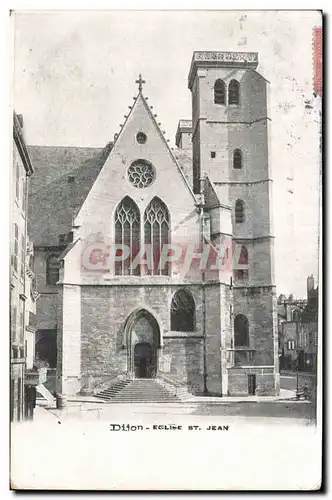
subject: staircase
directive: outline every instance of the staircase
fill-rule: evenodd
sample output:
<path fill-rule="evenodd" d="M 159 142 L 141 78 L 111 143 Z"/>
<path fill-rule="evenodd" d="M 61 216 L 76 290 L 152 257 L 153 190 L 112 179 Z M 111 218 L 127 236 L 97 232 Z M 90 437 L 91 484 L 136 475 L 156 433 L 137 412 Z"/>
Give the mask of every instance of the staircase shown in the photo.
<path fill-rule="evenodd" d="M 117 403 L 141 403 L 158 402 L 162 403 L 169 402 L 176 402 L 180 400 L 164 387 L 159 384 L 155 379 L 143 379 L 127 380 L 120 381 L 111 387 L 95 394 L 95 396 L 106 401 Z"/>
<path fill-rule="evenodd" d="M 55 400 L 54 396 L 52 394 L 43 384 L 40 384 L 36 386 L 37 396 L 37 400 L 41 398 L 40 397 L 41 395 L 44 401 L 46 400 L 48 405 L 51 406 L 54 404 Z M 40 395 L 38 398 L 38 394 Z"/>

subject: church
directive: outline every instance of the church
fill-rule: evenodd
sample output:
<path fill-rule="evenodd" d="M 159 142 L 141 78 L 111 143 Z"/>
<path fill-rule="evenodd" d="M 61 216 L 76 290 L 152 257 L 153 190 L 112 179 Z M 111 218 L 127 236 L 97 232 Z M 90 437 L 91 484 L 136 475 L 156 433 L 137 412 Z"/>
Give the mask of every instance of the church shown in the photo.
<path fill-rule="evenodd" d="M 30 183 L 29 204 L 29 234 L 34 243 L 34 265 L 38 288 L 36 353 L 56 370 L 56 392 L 63 395 L 94 394 L 111 387 L 124 387 L 134 381 L 143 386 L 147 379 L 177 387 L 184 387 L 190 394 L 222 396 L 279 395 L 278 344 L 271 201 L 272 183 L 269 156 L 270 119 L 268 115 L 268 81 L 256 71 L 258 64 L 258 53 L 194 51 L 187 81 L 192 97 L 192 117 L 179 120 L 175 148 L 170 148 L 145 91 L 145 81 L 139 75 L 138 91 L 118 134 L 103 148 L 28 146 L 35 173 Z M 211 265 L 211 255 L 223 255 Z"/>

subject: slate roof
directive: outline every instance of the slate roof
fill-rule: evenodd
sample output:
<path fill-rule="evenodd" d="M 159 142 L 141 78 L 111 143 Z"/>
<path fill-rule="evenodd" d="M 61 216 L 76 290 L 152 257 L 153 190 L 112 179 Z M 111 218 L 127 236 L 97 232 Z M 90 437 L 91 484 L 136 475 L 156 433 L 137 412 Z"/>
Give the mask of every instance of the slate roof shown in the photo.
<path fill-rule="evenodd" d="M 192 154 L 191 150 L 176 148 L 174 148 L 173 151 L 174 157 L 175 157 L 183 172 L 190 185 L 192 186 Z"/>
<path fill-rule="evenodd" d="M 28 212 L 28 228 L 29 238 L 33 241 L 35 246 L 57 246 L 59 242 L 59 235 L 68 233 L 71 229 L 73 219 L 86 197 L 102 167 L 112 147 L 112 142 L 102 148 L 55 147 L 49 146 L 28 146 L 29 155 L 35 172 L 30 178 Z"/>

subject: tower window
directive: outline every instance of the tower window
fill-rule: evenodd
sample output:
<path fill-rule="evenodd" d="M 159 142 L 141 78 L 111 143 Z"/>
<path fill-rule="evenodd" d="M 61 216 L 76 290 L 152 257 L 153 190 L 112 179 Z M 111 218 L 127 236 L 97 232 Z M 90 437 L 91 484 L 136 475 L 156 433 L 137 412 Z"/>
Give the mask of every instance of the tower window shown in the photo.
<path fill-rule="evenodd" d="M 245 219 L 245 209 L 244 202 L 241 200 L 237 200 L 235 206 L 235 219 L 236 223 L 243 223 Z"/>
<path fill-rule="evenodd" d="M 215 158 L 216 156 L 216 152 L 215 151 L 211 151 L 211 158 Z"/>
<path fill-rule="evenodd" d="M 225 105 L 226 103 L 226 86 L 223 80 L 219 79 L 215 81 L 214 90 L 214 103 L 217 104 Z"/>
<path fill-rule="evenodd" d="M 181 331 L 188 332 L 194 330 L 195 316 L 195 304 L 192 296 L 189 291 L 183 290 L 179 290 L 174 294 L 171 305 L 171 331 Z"/>
<path fill-rule="evenodd" d="M 238 263 L 240 267 L 247 266 L 248 264 L 248 252 L 247 248 L 243 245 L 242 244 L 241 251 Z M 235 269 L 235 278 L 238 280 L 244 280 L 248 279 L 248 269 Z"/>
<path fill-rule="evenodd" d="M 228 95 L 228 101 L 229 105 L 239 105 L 240 83 L 236 80 L 231 80 L 229 84 Z"/>
<path fill-rule="evenodd" d="M 234 333 L 235 347 L 248 347 L 249 345 L 249 326 L 247 317 L 241 314 L 240 314 L 235 317 L 234 324 Z"/>
<path fill-rule="evenodd" d="M 233 168 L 236 169 L 242 169 L 242 154 L 240 150 L 239 149 L 235 149 L 233 155 Z"/>

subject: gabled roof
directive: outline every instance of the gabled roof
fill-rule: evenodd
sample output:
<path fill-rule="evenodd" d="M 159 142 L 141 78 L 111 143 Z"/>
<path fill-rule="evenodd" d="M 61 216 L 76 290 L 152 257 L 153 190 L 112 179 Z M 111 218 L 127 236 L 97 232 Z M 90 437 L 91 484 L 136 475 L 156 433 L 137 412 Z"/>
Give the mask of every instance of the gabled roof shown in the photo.
<path fill-rule="evenodd" d="M 192 189 L 185 175 L 183 170 L 180 166 L 178 162 L 176 157 L 170 147 L 167 140 L 165 138 L 164 134 L 159 125 L 147 101 L 148 98 L 144 97 L 140 90 L 134 101 L 133 106 L 130 106 L 130 111 L 121 127 L 119 134 L 115 136 L 114 147 L 119 139 L 125 127 L 139 100 L 141 100 L 148 114 L 156 127 L 159 134 L 175 164 L 190 192 L 196 204 L 197 201 Z"/>
<path fill-rule="evenodd" d="M 109 144 L 104 148 L 51 147 L 47 146 L 29 146 L 28 150 L 36 172 L 30 179 L 28 206 L 28 233 L 35 246 L 55 246 L 59 244 L 59 235 L 68 233 L 72 228 L 72 221 L 91 188 L 113 145 Z"/>

